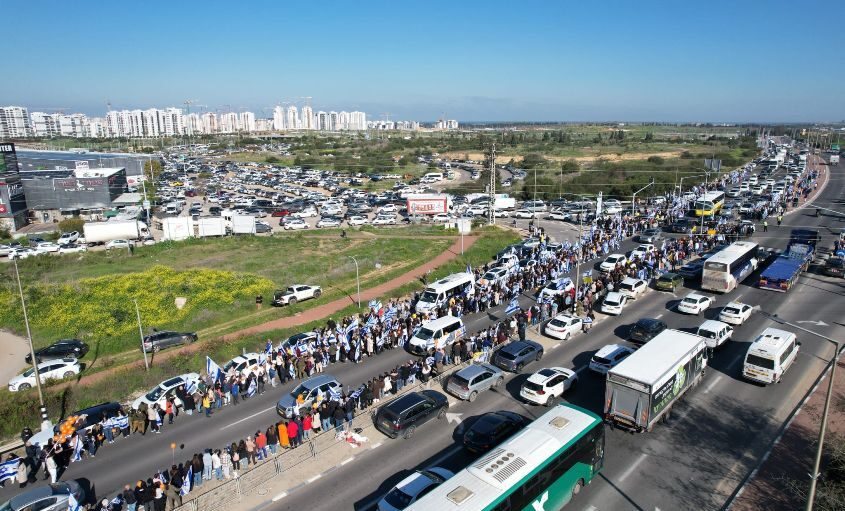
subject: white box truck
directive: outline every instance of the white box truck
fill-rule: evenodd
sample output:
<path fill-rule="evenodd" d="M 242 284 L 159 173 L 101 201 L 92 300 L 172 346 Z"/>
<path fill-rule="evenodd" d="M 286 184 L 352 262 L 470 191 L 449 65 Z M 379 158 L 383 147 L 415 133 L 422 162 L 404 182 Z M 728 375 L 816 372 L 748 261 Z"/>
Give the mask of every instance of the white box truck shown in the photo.
<path fill-rule="evenodd" d="M 840 160 L 840 156 L 839 154 L 835 154 L 830 156 L 829 164 L 832 165 L 838 165 Z"/>
<path fill-rule="evenodd" d="M 225 236 L 226 232 L 226 227 L 225 220 L 221 217 L 200 217 L 197 224 L 199 237 Z"/>
<path fill-rule="evenodd" d="M 233 234 L 256 234 L 255 221 L 255 216 L 243 214 L 233 210 L 224 210 L 221 214 L 221 218 L 224 220 L 227 231 Z"/>
<path fill-rule="evenodd" d="M 118 239 L 136 240 L 150 236 L 149 229 L 145 223 L 135 220 L 124 220 L 120 221 L 114 221 L 92 222 L 85 223 L 83 227 L 85 242 L 89 244 L 99 244 Z"/>
<path fill-rule="evenodd" d="M 162 220 L 163 240 L 180 241 L 194 236 L 194 231 L 192 221 L 190 217 L 167 217 Z"/>
<path fill-rule="evenodd" d="M 692 387 L 700 382 L 706 367 L 706 343 L 703 337 L 672 329 L 663 331 L 607 373 L 605 403 L 605 421 L 612 426 L 635 432 L 650 431 L 659 420 L 668 417 L 674 404 Z"/>

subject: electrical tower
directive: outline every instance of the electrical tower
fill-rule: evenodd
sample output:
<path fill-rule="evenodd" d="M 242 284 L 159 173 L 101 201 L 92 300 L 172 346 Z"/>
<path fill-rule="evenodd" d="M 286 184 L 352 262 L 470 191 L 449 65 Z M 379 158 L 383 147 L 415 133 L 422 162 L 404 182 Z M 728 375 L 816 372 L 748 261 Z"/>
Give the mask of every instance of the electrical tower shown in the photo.
<path fill-rule="evenodd" d="M 490 159 L 490 179 L 488 187 L 489 196 L 488 207 L 488 222 L 491 226 L 495 224 L 495 217 L 494 213 L 495 197 L 496 168 L 495 163 L 495 143 L 491 144 Z"/>

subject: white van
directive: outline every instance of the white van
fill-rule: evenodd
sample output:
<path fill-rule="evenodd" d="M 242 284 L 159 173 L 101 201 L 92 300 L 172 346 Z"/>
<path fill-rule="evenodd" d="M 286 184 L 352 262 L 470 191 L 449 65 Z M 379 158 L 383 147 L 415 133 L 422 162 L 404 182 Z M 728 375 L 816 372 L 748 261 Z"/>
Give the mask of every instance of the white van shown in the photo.
<path fill-rule="evenodd" d="M 165 206 L 165 213 L 171 215 L 177 215 L 181 213 L 181 206 L 177 203 L 170 203 Z"/>
<path fill-rule="evenodd" d="M 465 272 L 450 275 L 431 284 L 427 287 L 416 304 L 415 309 L 417 313 L 428 313 L 446 303 L 453 297 L 457 297 L 462 295 L 471 296 L 474 292 L 474 275 Z"/>
<path fill-rule="evenodd" d="M 726 323 L 714 320 L 705 320 L 698 328 L 697 335 L 703 337 L 708 348 L 717 348 L 729 340 L 730 340 L 733 332 L 733 327 Z"/>
<path fill-rule="evenodd" d="M 425 355 L 433 353 L 436 349 L 445 348 L 463 337 L 465 333 L 465 328 L 461 319 L 451 316 L 445 316 L 424 324 L 414 333 L 407 346 L 407 350 L 414 355 Z"/>
<path fill-rule="evenodd" d="M 790 332 L 773 328 L 766 328 L 750 346 L 745 358 L 742 375 L 747 379 L 766 384 L 780 381 L 783 375 L 796 359 L 800 346 L 795 335 Z"/>
<path fill-rule="evenodd" d="M 424 175 L 424 179 L 431 180 L 440 181 L 444 179 L 444 174 L 439 172 L 431 172 Z"/>

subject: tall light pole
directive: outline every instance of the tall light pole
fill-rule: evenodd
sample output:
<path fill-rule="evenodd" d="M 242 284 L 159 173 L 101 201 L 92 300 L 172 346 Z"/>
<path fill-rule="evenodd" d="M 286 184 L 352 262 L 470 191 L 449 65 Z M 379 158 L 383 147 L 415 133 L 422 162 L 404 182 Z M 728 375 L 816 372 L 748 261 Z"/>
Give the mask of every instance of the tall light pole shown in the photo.
<path fill-rule="evenodd" d="M 761 311 L 766 317 L 778 323 L 797 329 L 815 336 L 834 344 L 835 348 L 834 355 L 830 362 L 831 366 L 831 372 L 829 377 L 828 386 L 822 417 L 812 473 L 810 475 L 811 479 L 808 494 L 808 499 L 805 507 L 806 511 L 812 511 L 815 497 L 817 482 L 820 475 L 820 465 L 822 456 L 830 405 L 833 392 L 833 388 L 836 368 L 841 350 L 841 342 L 831 338 L 782 319 L 777 316 Z"/>
<path fill-rule="evenodd" d="M 149 371 L 148 359 L 144 341 L 144 337 L 143 332 L 139 310 L 139 307 L 136 299 L 133 300 L 135 307 L 140 339 L 144 358 L 145 367 L 146 371 Z"/>
<path fill-rule="evenodd" d="M 653 177 L 649 183 L 649 184 L 634 192 L 632 196 L 632 217 L 637 216 L 635 215 L 636 205 L 636 196 L 641 192 L 652 186 L 655 182 Z"/>
<path fill-rule="evenodd" d="M 26 306 L 18 267 L 17 258 L 15 258 L 14 263 L 19 292 L 20 296 L 30 352 L 31 360 L 33 366 L 37 390 L 38 392 L 40 406 L 41 424 L 42 431 L 51 430 L 53 425 L 48 418 L 41 385 L 40 373 L 38 367 L 38 362 L 35 355 L 32 340 L 31 331 L 28 319 L 28 315 Z"/>
<path fill-rule="evenodd" d="M 359 273 L 359 265 L 357 259 L 353 256 L 346 256 L 354 261 L 356 269 L 357 296 L 357 303 L 359 310 L 361 307 L 360 284 Z"/>

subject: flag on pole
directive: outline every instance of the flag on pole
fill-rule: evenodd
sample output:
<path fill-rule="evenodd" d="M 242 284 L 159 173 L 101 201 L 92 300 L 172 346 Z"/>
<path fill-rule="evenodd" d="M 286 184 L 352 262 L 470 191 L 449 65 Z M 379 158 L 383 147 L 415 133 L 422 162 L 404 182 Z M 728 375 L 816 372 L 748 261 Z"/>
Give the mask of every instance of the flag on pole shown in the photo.
<path fill-rule="evenodd" d="M 17 474 L 17 467 L 20 462 L 20 458 L 16 458 L 7 461 L 0 464 L 0 483 L 7 481 L 5 480 L 15 479 Z"/>
<path fill-rule="evenodd" d="M 473 274 L 472 268 L 470 264 L 468 263 L 466 267 L 466 273 L 471 274 Z"/>
<path fill-rule="evenodd" d="M 330 399 L 336 401 L 340 401 L 341 399 L 341 395 L 339 391 L 334 387 L 329 387 L 329 391 L 328 389 Z"/>
<path fill-rule="evenodd" d="M 216 381 L 220 378 L 221 369 L 211 358 L 210 356 L 207 356 L 206 365 L 206 371 L 208 375 L 212 377 L 212 381 Z"/>
<path fill-rule="evenodd" d="M 187 472 L 180 490 L 180 495 L 183 496 L 187 495 L 190 491 L 193 477 L 192 465 L 189 464 Z"/>
<path fill-rule="evenodd" d="M 255 378 L 251 378 L 249 386 L 247 390 L 247 397 L 251 397 L 256 394 L 257 388 L 256 382 Z"/>
<path fill-rule="evenodd" d="M 391 319 L 395 317 L 397 313 L 397 310 L 395 306 L 390 306 L 387 310 L 384 315 L 384 319 L 387 320 Z"/>
<path fill-rule="evenodd" d="M 265 352 L 268 356 L 269 355 L 271 354 L 273 350 L 272 346 L 272 342 L 268 339 L 266 344 L 265 347 Z"/>
<path fill-rule="evenodd" d="M 377 312 L 381 310 L 382 308 L 382 303 L 380 300 L 374 299 L 369 302 L 369 308 L 374 311 Z"/>
<path fill-rule="evenodd" d="M 510 302 L 507 307 L 505 311 L 506 315 L 509 315 L 514 313 L 520 310 L 520 306 L 518 301 L 518 297 L 514 297 Z"/>

